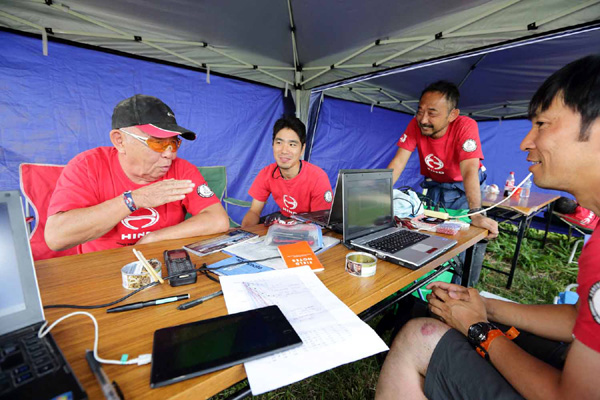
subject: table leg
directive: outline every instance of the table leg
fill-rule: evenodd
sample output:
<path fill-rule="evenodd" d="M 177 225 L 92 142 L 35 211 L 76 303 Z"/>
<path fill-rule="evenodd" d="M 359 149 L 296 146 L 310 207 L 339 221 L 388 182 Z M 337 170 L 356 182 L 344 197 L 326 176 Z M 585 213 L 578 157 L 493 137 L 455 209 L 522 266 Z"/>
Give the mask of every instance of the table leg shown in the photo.
<path fill-rule="evenodd" d="M 475 248 L 475 246 L 472 246 L 465 251 L 465 257 L 464 264 L 462 270 L 462 274 L 461 285 L 467 287 L 469 286 L 470 277 L 471 269 L 473 261 L 473 257 Z"/>
<path fill-rule="evenodd" d="M 553 213 L 554 205 L 555 202 L 551 202 L 547 207 L 547 214 L 545 232 L 542 244 L 542 247 L 545 247 L 546 241 L 548 235 L 549 229 L 551 222 Z"/>
<path fill-rule="evenodd" d="M 516 268 L 520 252 L 521 243 L 525 233 L 525 228 L 528 223 L 529 217 L 524 217 L 519 221 L 519 225 L 516 244 L 515 251 L 512 261 L 506 288 L 509 289 L 511 288 Z"/>

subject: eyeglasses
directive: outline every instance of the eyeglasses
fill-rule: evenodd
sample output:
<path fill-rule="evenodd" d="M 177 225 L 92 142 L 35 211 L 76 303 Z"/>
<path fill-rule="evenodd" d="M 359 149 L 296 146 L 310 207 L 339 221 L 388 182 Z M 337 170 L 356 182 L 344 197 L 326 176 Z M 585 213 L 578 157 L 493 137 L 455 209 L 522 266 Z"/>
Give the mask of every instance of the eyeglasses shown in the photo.
<path fill-rule="evenodd" d="M 171 151 L 176 152 L 181 144 L 181 137 L 177 136 L 161 139 L 162 138 L 148 137 L 148 138 L 134 134 L 125 130 L 121 128 L 119 130 L 136 139 L 143 143 L 153 151 L 161 153 L 165 151 L 171 146 Z"/>

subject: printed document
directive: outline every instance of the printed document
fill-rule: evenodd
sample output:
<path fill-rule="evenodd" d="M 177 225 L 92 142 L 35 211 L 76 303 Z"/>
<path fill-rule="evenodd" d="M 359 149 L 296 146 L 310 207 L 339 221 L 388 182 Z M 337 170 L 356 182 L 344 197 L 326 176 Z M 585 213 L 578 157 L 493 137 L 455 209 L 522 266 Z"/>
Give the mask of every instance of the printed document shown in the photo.
<path fill-rule="evenodd" d="M 277 304 L 304 343 L 299 347 L 245 363 L 245 368 L 253 395 L 261 394 L 298 381 L 333 368 L 388 350 L 387 346 L 371 328 L 357 317 L 346 305 L 330 292 L 309 267 L 269 271 L 258 274 L 230 276 L 222 276 L 220 280 L 229 314 Z"/>
<path fill-rule="evenodd" d="M 264 242 L 265 236 L 249 241 L 234 245 L 223 251 L 224 253 L 242 258 L 246 260 L 262 260 L 268 258 L 275 258 L 265 261 L 260 261 L 260 264 L 276 270 L 286 269 L 287 267 L 280 255 L 277 246 L 265 245 Z M 315 250 L 315 254 L 319 254 L 338 244 L 341 240 L 328 236 L 323 236 L 323 248 Z"/>

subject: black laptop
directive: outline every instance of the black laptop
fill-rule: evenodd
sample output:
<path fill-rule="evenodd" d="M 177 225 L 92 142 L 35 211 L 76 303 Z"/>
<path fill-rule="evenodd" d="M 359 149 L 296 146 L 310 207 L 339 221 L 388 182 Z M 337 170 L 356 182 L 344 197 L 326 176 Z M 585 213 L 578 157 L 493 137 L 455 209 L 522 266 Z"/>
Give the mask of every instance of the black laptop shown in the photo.
<path fill-rule="evenodd" d="M 341 179 L 343 183 L 343 240 L 345 244 L 352 248 L 372 254 L 381 259 L 413 269 L 418 268 L 447 251 L 457 243 L 455 240 L 396 227 L 393 214 L 392 169 L 385 170 L 356 170 L 342 173 Z"/>
<path fill-rule="evenodd" d="M 18 191 L 0 191 L 0 280 L 0 399 L 74 399 L 87 399 L 87 396 L 50 334 L 41 339 L 37 338 L 37 333 L 44 320 L 43 310 L 27 233 L 20 195 Z"/>

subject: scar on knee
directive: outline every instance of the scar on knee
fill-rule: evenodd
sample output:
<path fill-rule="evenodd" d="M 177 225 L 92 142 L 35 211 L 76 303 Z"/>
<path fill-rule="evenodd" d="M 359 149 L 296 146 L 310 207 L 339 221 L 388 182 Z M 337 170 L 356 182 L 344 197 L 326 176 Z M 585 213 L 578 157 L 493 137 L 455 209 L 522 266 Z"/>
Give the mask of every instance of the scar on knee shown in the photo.
<path fill-rule="evenodd" d="M 436 332 L 437 328 L 435 325 L 429 322 L 427 322 L 423 324 L 420 329 L 422 335 L 424 336 L 428 336 Z"/>

